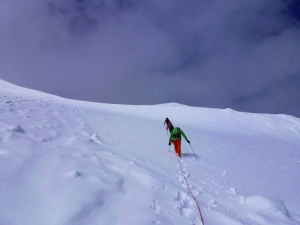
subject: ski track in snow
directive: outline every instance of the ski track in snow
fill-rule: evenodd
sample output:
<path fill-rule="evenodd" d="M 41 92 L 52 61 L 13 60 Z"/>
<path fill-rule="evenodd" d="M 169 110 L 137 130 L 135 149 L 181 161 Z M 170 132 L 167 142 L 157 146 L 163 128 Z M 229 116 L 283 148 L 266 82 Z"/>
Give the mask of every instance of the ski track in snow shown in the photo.
<path fill-rule="evenodd" d="M 228 151 L 235 146 L 226 141 L 228 134 L 224 131 L 217 137 L 208 135 L 213 124 L 201 135 L 202 139 L 197 139 L 197 131 L 193 134 L 194 127 L 189 125 L 189 120 L 181 125 L 196 148 L 197 159 L 183 140 L 182 147 L 181 170 L 172 146 L 168 152 L 167 142 L 168 138 L 161 124 L 167 114 L 171 114 L 174 120 L 180 121 L 181 115 L 190 111 L 183 111 L 177 115 L 173 110 L 174 106 L 128 106 L 91 103 L 69 100 L 25 89 L 19 89 L 0 82 L 2 89 L 0 93 L 1 114 L 0 127 L 0 161 L 1 167 L 0 202 L 0 225 L 43 224 L 48 225 L 94 224 L 101 225 L 114 224 L 118 225 L 131 224 L 171 224 L 178 225 L 189 224 L 200 225 L 201 222 L 195 201 L 190 195 L 183 177 L 185 177 L 201 209 L 206 225 L 273 224 L 284 224 L 291 225 L 300 224 L 300 213 L 293 207 L 291 211 L 280 196 L 269 196 L 258 193 L 244 194 L 235 186 L 245 181 L 238 178 L 238 167 L 222 162 L 222 148 Z M 272 119 L 254 115 L 240 114 L 234 122 L 240 124 L 242 131 L 253 132 L 261 131 L 284 143 L 289 142 L 293 145 L 299 145 L 300 123 L 299 119 L 283 116 L 278 121 L 285 126 L 273 125 Z M 291 159 L 290 171 L 300 167 L 300 156 Z M 257 124 L 260 119 L 270 128 L 266 128 Z M 280 127 L 287 132 L 281 134 L 276 127 Z M 236 114 L 236 112 L 228 110 L 224 114 Z M 266 166 L 273 169 L 272 162 Z M 149 109 L 154 111 L 148 115 Z M 190 117 L 195 118 L 192 112 Z M 261 118 L 256 120 L 252 117 Z"/>

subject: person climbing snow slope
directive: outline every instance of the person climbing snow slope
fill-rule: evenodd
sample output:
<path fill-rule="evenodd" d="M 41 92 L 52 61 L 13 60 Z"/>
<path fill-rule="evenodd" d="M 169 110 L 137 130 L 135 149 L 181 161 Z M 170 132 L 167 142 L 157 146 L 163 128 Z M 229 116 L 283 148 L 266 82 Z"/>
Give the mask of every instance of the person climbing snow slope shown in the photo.
<path fill-rule="evenodd" d="M 170 134 L 174 128 L 172 123 L 171 122 L 167 117 L 164 122 L 164 124 L 166 124 L 167 125 L 166 130 L 168 130 L 169 128 Z"/>
<path fill-rule="evenodd" d="M 173 143 L 176 154 L 181 158 L 181 134 L 190 145 L 190 142 L 183 131 L 178 127 L 175 127 L 170 134 L 169 141 L 169 145 L 171 145 L 171 141 Z"/>

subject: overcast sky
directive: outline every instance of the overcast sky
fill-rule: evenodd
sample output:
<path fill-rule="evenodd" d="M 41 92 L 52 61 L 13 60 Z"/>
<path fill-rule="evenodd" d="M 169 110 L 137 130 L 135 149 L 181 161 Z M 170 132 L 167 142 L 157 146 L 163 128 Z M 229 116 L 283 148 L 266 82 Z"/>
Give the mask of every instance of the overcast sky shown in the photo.
<path fill-rule="evenodd" d="M 266 113 L 277 113 L 288 114 L 300 117 L 300 2 L 296 0 L 153 0 L 0 0 L 0 78 L 15 84 L 69 98 L 106 103 L 131 104 L 155 104 L 175 102 L 192 106 L 223 108 L 230 108 L 240 111 Z"/>

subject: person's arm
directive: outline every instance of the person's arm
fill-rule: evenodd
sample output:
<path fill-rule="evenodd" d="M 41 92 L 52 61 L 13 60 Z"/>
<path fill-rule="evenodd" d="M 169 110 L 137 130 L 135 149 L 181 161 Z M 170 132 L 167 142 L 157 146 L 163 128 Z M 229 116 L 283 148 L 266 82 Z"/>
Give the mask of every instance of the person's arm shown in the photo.
<path fill-rule="evenodd" d="M 181 134 L 185 139 L 189 144 L 190 142 L 183 131 L 180 129 L 180 132 Z"/>

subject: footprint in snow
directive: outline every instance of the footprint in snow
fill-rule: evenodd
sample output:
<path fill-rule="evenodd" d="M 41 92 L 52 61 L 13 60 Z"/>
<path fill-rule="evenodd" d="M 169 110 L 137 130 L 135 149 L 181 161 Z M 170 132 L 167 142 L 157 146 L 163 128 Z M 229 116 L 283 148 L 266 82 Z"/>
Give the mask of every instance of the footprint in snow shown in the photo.
<path fill-rule="evenodd" d="M 212 200 L 211 200 L 207 203 L 210 208 L 216 208 L 217 207 L 217 203 L 214 199 Z"/>
<path fill-rule="evenodd" d="M 185 174 L 180 174 L 178 177 L 178 182 L 182 183 L 182 186 L 185 188 L 187 188 L 187 185 L 184 178 L 186 178 L 190 176 L 189 173 L 183 173 Z"/>
<path fill-rule="evenodd" d="M 231 186 L 230 191 L 232 194 L 237 194 L 238 193 L 236 189 L 237 188 L 232 187 Z"/>
<path fill-rule="evenodd" d="M 227 176 L 228 174 L 228 173 L 225 169 L 222 174 L 222 176 Z"/>
<path fill-rule="evenodd" d="M 102 140 L 101 139 L 97 133 L 92 133 L 94 134 L 90 137 L 90 141 L 94 142 L 98 144 L 103 144 Z"/>
<path fill-rule="evenodd" d="M 15 126 L 11 129 L 9 130 L 13 133 L 25 133 L 24 129 L 21 127 L 21 126 L 17 125 Z"/>
<path fill-rule="evenodd" d="M 157 203 L 157 199 L 156 201 L 155 199 L 150 207 L 152 209 L 157 213 L 161 213 L 160 208 Z"/>
<path fill-rule="evenodd" d="M 180 214 L 185 216 L 188 217 L 192 215 L 193 211 L 190 207 L 193 203 L 191 200 L 191 198 L 185 193 L 179 191 L 177 194 L 176 198 L 172 199 L 175 201 L 178 201 L 178 204 L 174 207 L 179 210 Z"/>
<path fill-rule="evenodd" d="M 77 170 L 71 170 L 73 171 L 69 171 L 66 175 L 69 177 L 76 178 L 80 178 L 78 177 L 82 176 L 82 173 Z"/>

